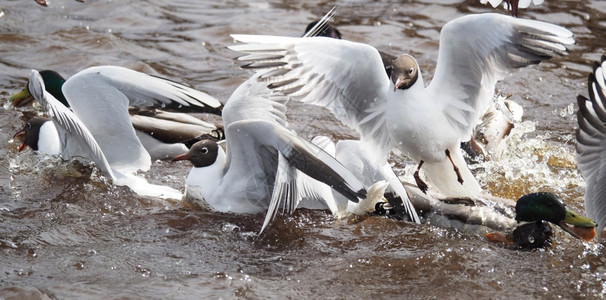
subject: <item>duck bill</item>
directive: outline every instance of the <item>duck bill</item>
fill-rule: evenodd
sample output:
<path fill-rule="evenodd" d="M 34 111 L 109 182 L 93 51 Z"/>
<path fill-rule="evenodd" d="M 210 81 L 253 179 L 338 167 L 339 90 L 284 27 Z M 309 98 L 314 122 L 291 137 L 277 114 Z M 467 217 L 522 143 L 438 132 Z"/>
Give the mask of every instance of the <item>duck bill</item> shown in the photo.
<path fill-rule="evenodd" d="M 583 239 L 581 236 L 576 233 L 574 229 L 563 220 L 556 224 L 565 231 L 569 233 L 569 234 L 578 239 Z"/>
<path fill-rule="evenodd" d="M 589 234 L 589 238 L 585 232 L 590 231 L 595 232 L 596 223 L 592 219 L 582 216 L 567 210 L 565 219 L 559 222 L 558 226 L 576 238 L 584 240 L 590 240 L 596 235 Z"/>
<path fill-rule="evenodd" d="M 29 104 L 33 102 L 34 98 L 33 97 L 30 93 L 27 87 L 25 87 L 19 92 L 15 94 L 8 98 L 8 100 L 13 102 L 13 106 L 17 107 L 21 107 Z"/>
<path fill-rule="evenodd" d="M 598 225 L 591 219 L 575 213 L 571 211 L 567 210 L 566 212 L 566 216 L 564 220 L 565 223 L 576 226 L 585 227 L 595 227 Z"/>

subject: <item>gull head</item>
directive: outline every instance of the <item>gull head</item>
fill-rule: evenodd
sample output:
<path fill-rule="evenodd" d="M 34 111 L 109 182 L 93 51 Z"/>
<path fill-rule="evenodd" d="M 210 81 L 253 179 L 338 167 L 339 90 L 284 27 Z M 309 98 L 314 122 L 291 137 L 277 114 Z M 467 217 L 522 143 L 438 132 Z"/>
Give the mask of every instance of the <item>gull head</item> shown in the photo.
<path fill-rule="evenodd" d="M 218 144 L 214 141 L 210 140 L 203 140 L 194 144 L 186 153 L 176 156 L 172 161 L 188 160 L 192 163 L 194 167 L 199 168 L 209 166 L 214 164 L 217 159 L 219 152 L 219 148 Z"/>
<path fill-rule="evenodd" d="M 20 152 L 28 146 L 37 152 L 41 129 L 44 124 L 51 121 L 51 119 L 46 117 L 34 117 L 27 122 L 23 129 L 18 132 L 14 134 L 13 138 L 22 142 L 22 145 L 18 148 L 18 152 Z"/>
<path fill-rule="evenodd" d="M 393 68 L 390 77 L 391 80 L 394 84 L 394 92 L 398 89 L 402 89 L 404 90 L 409 88 L 417 82 L 419 74 L 419 70 L 418 64 L 412 56 L 408 55 L 401 55 L 393 61 Z"/>

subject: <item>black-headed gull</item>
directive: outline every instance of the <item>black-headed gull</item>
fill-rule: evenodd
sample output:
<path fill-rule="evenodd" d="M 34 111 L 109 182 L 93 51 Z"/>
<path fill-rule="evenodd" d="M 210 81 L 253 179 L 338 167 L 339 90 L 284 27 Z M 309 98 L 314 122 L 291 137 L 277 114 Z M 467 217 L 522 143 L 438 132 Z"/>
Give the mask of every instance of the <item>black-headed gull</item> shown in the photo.
<path fill-rule="evenodd" d="M 441 31 L 439 55 L 435 74 L 430 85 L 425 87 L 419 66 L 412 56 L 402 55 L 395 62 L 391 78 L 386 75 L 378 51 L 369 45 L 322 37 L 306 38 L 294 38 L 270 36 L 232 35 L 235 40 L 247 43 L 229 47 L 233 50 L 250 53 L 238 59 L 251 62 L 245 67 L 267 69 L 258 72 L 259 79 L 267 81 L 270 88 L 290 96 L 294 99 L 327 107 L 344 123 L 359 131 L 365 146 L 379 152 L 379 160 L 385 162 L 392 147 L 398 148 L 417 162 L 431 182 L 446 196 L 473 196 L 481 191 L 480 186 L 465 164 L 460 148 L 460 142 L 468 140 L 477 121 L 492 99 L 496 83 L 512 70 L 568 53 L 566 46 L 575 43 L 571 32 L 562 27 L 538 21 L 525 20 L 497 14 L 479 14 L 460 17 L 446 24 Z M 417 185 L 424 187 L 424 183 L 416 173 Z"/>
<path fill-rule="evenodd" d="M 221 103 L 206 94 L 176 83 L 120 67 L 105 66 L 86 69 L 71 77 L 62 85 L 61 89 L 70 108 L 66 106 L 45 90 L 45 83 L 39 72 L 34 70 L 30 74 L 27 90 L 41 105 L 51 119 L 58 137 L 58 146 L 55 138 L 55 148 L 63 158 L 82 157 L 92 160 L 116 185 L 125 185 L 140 195 L 167 198 L 181 198 L 181 192 L 169 187 L 149 184 L 144 178 L 137 176 L 136 172 L 149 170 L 151 163 L 150 156 L 141 143 L 131 123 L 128 106 L 133 105 L 149 106 L 154 105 L 170 105 L 197 106 L 204 107 L 210 104 L 219 108 Z M 52 136 L 49 126 L 42 126 L 40 130 L 47 130 Z"/>
<path fill-rule="evenodd" d="M 333 157 L 312 143 L 304 140 L 285 127 L 286 123 L 284 102 L 286 97 L 276 95 L 253 77 L 239 86 L 230 97 L 223 110 L 226 152 L 216 141 L 204 140 L 194 144 L 188 152 L 174 159 L 177 160 L 189 160 L 194 165 L 187 177 L 186 196 L 203 207 L 222 212 L 243 213 L 256 213 L 268 211 L 261 233 L 279 209 L 291 214 L 298 206 L 300 201 L 306 198 L 319 198 L 316 188 L 316 180 L 324 183 L 351 201 L 357 202 L 368 194 L 365 186 L 347 169 Z M 309 180 L 303 179 L 305 173 Z"/>
<path fill-rule="evenodd" d="M 604 71 L 606 68 L 606 56 L 602 56 L 600 63 L 594 63 L 593 72 L 589 76 L 588 81 L 589 99 L 583 96 L 579 95 L 577 99 L 579 110 L 577 115 L 579 128 L 576 133 L 576 147 L 578 166 L 586 182 L 585 198 L 585 207 L 587 216 L 595 220 L 598 224 L 598 234 L 600 235 L 606 224 L 606 172 L 603 172 L 606 168 L 606 77 Z"/>

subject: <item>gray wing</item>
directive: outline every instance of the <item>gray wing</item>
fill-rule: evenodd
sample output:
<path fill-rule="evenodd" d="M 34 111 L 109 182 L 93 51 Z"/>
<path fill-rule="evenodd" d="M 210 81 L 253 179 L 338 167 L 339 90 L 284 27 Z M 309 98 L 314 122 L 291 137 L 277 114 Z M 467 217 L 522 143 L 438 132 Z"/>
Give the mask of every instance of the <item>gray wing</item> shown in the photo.
<path fill-rule="evenodd" d="M 492 100 L 496 83 L 512 70 L 568 53 L 566 46 L 575 43 L 571 32 L 562 27 L 538 21 L 520 19 L 498 14 L 480 14 L 461 17 L 446 24 L 441 30 L 439 54 L 434 78 L 427 88 L 434 99 L 439 99 L 451 123 L 458 130 L 462 141 L 469 138 L 477 120 Z M 447 97 L 443 91 L 448 91 Z"/>
<path fill-rule="evenodd" d="M 288 100 L 285 96 L 277 94 L 258 81 L 257 76 L 253 76 L 239 86 L 232 94 L 224 106 L 222 117 L 225 127 L 233 123 L 238 121 L 255 119 L 269 121 L 286 127 L 287 123 L 285 113 L 287 108 L 284 104 Z"/>
<path fill-rule="evenodd" d="M 165 143 L 184 143 L 200 137 L 204 135 L 210 135 L 213 131 L 219 129 L 215 125 L 205 122 L 190 115 L 182 113 L 175 113 L 159 111 L 154 109 L 152 115 L 137 113 L 133 114 L 133 109 L 130 109 L 130 118 L 133 127 L 137 130 L 148 134 L 152 136 L 156 139 Z"/>
<path fill-rule="evenodd" d="M 382 154 L 386 157 L 391 148 L 391 144 L 384 115 L 388 108 L 386 95 L 389 91 L 390 83 L 377 50 L 369 45 L 323 37 L 295 38 L 269 36 L 231 35 L 235 40 L 247 43 L 228 47 L 233 50 L 249 53 L 238 60 L 250 62 L 243 67 L 265 69 L 258 71 L 259 80 L 267 82 L 269 88 L 280 92 L 296 100 L 326 107 L 342 122 L 360 132 L 362 140 L 366 140 Z"/>
<path fill-rule="evenodd" d="M 90 68 L 68 79 L 64 84 L 62 90 L 73 111 L 90 132 L 98 144 L 112 168 L 124 174 L 131 174 L 139 170 L 148 171 L 151 165 L 151 158 L 137 137 L 131 122 L 128 107 L 130 103 L 128 98 L 119 88 L 125 88 L 121 85 L 115 86 L 117 79 L 109 79 L 104 75 L 91 71 L 95 68 Z"/>
<path fill-rule="evenodd" d="M 218 100 L 207 94 L 170 80 L 150 75 L 125 68 L 116 66 L 99 66 L 86 69 L 76 74 L 69 79 L 68 82 L 75 78 L 88 77 L 93 82 L 113 87 L 121 91 L 129 100 L 131 106 L 158 106 L 170 108 L 175 108 L 181 111 L 186 111 L 209 112 L 217 114 L 221 113 L 222 105 Z M 70 99 L 70 104 L 75 99 Z"/>
<path fill-rule="evenodd" d="M 598 235 L 606 225 L 606 94 L 606 80 L 604 70 L 606 67 L 606 56 L 602 56 L 601 64 L 595 63 L 593 73 L 589 75 L 588 81 L 589 99 L 583 96 L 578 96 L 577 100 L 579 105 L 578 118 L 579 128 L 576 133 L 576 137 L 577 141 L 576 146 L 578 166 L 586 182 L 585 203 L 586 214 L 598 223 Z"/>
<path fill-rule="evenodd" d="M 109 66 L 100 66 L 86 69 L 71 77 L 64 84 L 62 90 L 71 108 L 95 138 L 112 168 L 126 174 L 135 172 L 139 170 L 147 171 L 151 164 L 151 158 L 137 137 L 132 125 L 128 110 L 128 106 L 164 106 L 177 105 L 183 107 L 203 107 L 220 108 L 221 104 L 215 99 L 203 93 L 173 82 L 121 67 Z"/>
<path fill-rule="evenodd" d="M 273 191 L 275 201 L 287 199 L 291 203 L 269 204 L 266 206 L 272 206 L 274 210 L 285 205 L 294 209 L 300 198 L 296 185 L 296 173 L 291 167 L 304 173 L 316 180 L 323 182 L 352 201 L 357 202 L 359 198 L 364 198 L 366 193 L 364 186 L 356 177 L 333 157 L 315 145 L 300 138 L 287 129 L 270 121 L 262 120 L 243 120 L 229 124 L 226 128 L 227 143 L 226 147 L 231 157 L 226 176 L 248 174 L 252 176 L 257 172 L 253 168 L 265 168 L 264 173 L 274 175 L 267 178 L 268 182 L 275 189 L 288 188 L 283 190 Z M 277 161 L 280 154 L 283 158 L 281 166 Z M 279 177 L 277 182 L 284 185 L 275 186 L 275 177 Z M 268 156 L 273 156 L 272 163 L 267 163 Z M 268 211 L 269 215 L 274 215 L 276 211 Z M 286 169 L 278 171 L 278 167 L 283 167 Z M 276 176 L 279 171 L 284 175 Z M 295 195 L 299 196 L 289 197 Z"/>
<path fill-rule="evenodd" d="M 105 174 L 113 180 L 116 179 L 109 164 L 102 150 L 93 136 L 87 128 L 77 116 L 68 108 L 46 91 L 44 83 L 38 71 L 32 70 L 30 75 L 28 88 L 30 92 L 52 119 L 58 132 L 61 141 L 63 158 L 67 159 L 74 156 L 87 158 L 95 162 L 96 166 L 106 173 Z"/>

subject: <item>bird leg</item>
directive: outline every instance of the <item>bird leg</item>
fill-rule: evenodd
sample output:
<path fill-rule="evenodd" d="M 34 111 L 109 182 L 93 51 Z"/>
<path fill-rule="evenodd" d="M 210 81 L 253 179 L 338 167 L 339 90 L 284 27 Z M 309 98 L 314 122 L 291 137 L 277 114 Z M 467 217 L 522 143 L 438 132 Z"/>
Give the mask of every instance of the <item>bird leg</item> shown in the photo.
<path fill-rule="evenodd" d="M 424 162 L 425 161 L 421 160 L 418 166 L 416 171 L 415 171 L 413 176 L 419 189 L 424 193 L 426 194 L 428 187 L 428 185 L 420 178 L 419 173 L 420 170 Z"/>
<path fill-rule="evenodd" d="M 505 1 L 507 4 L 507 9 L 510 9 L 512 12 L 512 16 L 516 17 L 518 16 L 518 12 L 519 0 L 505 0 Z"/>
<path fill-rule="evenodd" d="M 461 184 L 463 184 L 464 181 L 462 177 L 458 167 L 455 164 L 451 156 L 450 157 L 450 152 L 447 148 L 445 151 L 446 156 L 448 157 L 450 161 L 453 166 L 454 170 L 457 175 L 457 181 Z"/>

